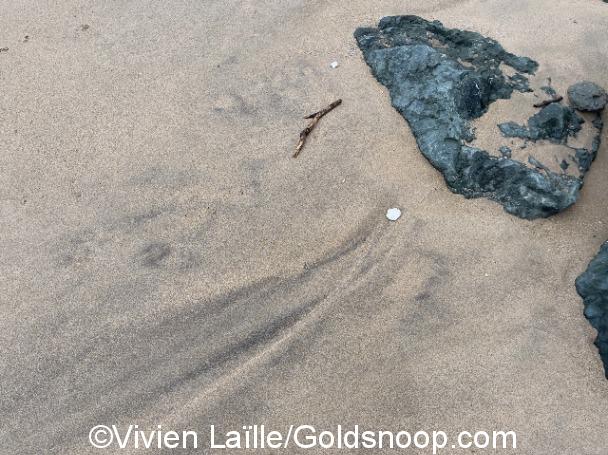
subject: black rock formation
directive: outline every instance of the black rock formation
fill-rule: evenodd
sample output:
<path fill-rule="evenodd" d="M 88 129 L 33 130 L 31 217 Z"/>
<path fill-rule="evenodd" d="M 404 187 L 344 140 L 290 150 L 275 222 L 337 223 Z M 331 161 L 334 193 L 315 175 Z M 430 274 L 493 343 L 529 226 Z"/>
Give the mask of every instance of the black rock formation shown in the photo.
<path fill-rule="evenodd" d="M 521 126 L 513 122 L 499 124 L 499 128 L 505 137 L 518 137 L 535 141 L 541 139 L 547 139 L 555 142 L 564 143 L 568 136 L 573 136 L 581 130 L 581 125 L 584 121 L 572 108 L 556 103 L 552 103 L 543 108 L 529 119 L 527 127 Z"/>
<path fill-rule="evenodd" d="M 499 151 L 503 157 L 507 158 L 511 158 L 512 154 L 512 150 L 510 147 L 506 146 L 501 146 L 500 148 L 499 146 Z"/>
<path fill-rule="evenodd" d="M 541 86 L 540 89 L 545 93 L 551 97 L 557 97 L 558 94 L 557 93 L 551 86 L 545 85 L 547 86 Z"/>
<path fill-rule="evenodd" d="M 575 108 L 581 111 L 588 111 L 593 112 L 602 111 L 608 102 L 608 95 L 605 90 L 593 82 L 584 81 L 571 85 L 567 91 L 569 102 Z"/>
<path fill-rule="evenodd" d="M 584 314 L 592 326 L 597 330 L 598 334 L 595 343 L 599 350 L 600 355 L 603 362 L 606 376 L 608 379 L 608 241 L 602 245 L 598 254 L 590 263 L 586 271 L 577 278 L 576 283 L 576 287 L 577 291 L 584 301 Z"/>
<path fill-rule="evenodd" d="M 527 126 L 520 125 L 514 122 L 501 123 L 498 126 L 504 137 L 516 137 L 535 142 L 542 139 L 555 143 L 564 145 L 572 150 L 571 158 L 576 162 L 580 175 L 581 182 L 596 157 L 599 148 L 603 123 L 598 112 L 594 113 L 595 117 L 591 124 L 596 129 L 595 134 L 588 148 L 575 148 L 568 145 L 568 138 L 577 134 L 585 120 L 578 115 L 574 109 L 557 103 L 551 103 L 527 120 Z M 569 164 L 564 161 L 559 165 L 564 171 L 568 168 Z"/>
<path fill-rule="evenodd" d="M 549 216 L 565 209 L 576 201 L 582 181 L 576 177 L 528 167 L 523 163 L 508 158 L 491 156 L 484 150 L 465 145 L 475 138 L 468 121 L 485 114 L 490 104 L 498 99 L 508 99 L 514 91 L 529 91 L 527 74 L 533 74 L 538 64 L 527 57 L 520 57 L 505 51 L 499 43 L 474 32 L 446 28 L 438 21 L 431 22 L 416 16 L 394 16 L 382 18 L 377 28 L 358 28 L 355 37 L 367 63 L 378 81 L 388 88 L 393 105 L 409 123 L 421 152 L 443 175 L 450 190 L 468 197 L 486 197 L 501 203 L 507 212 L 529 219 Z M 502 63 L 515 69 L 515 76 L 507 77 L 499 68 Z"/>

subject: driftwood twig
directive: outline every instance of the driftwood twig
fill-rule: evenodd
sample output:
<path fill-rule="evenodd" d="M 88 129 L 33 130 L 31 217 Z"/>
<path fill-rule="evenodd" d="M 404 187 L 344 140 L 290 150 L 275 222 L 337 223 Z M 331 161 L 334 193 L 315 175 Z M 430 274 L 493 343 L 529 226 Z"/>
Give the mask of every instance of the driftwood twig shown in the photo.
<path fill-rule="evenodd" d="M 307 137 L 312 131 L 318 122 L 322 117 L 341 104 L 343 100 L 338 99 L 325 108 L 317 112 L 305 117 L 305 119 L 311 119 L 309 124 L 300 134 L 300 138 L 293 156 L 295 158 L 298 156 L 304 146 Z"/>
<path fill-rule="evenodd" d="M 551 99 L 540 102 L 533 105 L 533 106 L 537 108 L 541 108 L 549 105 L 553 103 L 562 101 L 563 100 L 563 96 L 556 96 Z"/>

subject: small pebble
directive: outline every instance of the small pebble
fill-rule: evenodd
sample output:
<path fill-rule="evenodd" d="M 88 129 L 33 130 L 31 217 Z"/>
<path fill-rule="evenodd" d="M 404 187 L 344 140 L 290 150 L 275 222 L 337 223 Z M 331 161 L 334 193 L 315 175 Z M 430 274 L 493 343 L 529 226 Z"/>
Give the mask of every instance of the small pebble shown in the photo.
<path fill-rule="evenodd" d="M 331 68 L 336 69 L 339 65 L 340 64 L 336 61 L 334 61 L 330 64 Z"/>
<path fill-rule="evenodd" d="M 395 221 L 399 219 L 401 216 L 401 210 L 398 208 L 390 208 L 389 210 L 388 208 L 386 215 L 387 219 L 391 221 Z"/>

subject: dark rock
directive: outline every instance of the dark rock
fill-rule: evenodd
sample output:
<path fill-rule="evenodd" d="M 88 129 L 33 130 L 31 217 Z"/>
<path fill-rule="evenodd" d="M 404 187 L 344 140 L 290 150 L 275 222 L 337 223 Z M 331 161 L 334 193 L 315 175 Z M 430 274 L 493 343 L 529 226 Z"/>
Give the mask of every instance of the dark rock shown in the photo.
<path fill-rule="evenodd" d="M 552 103 L 542 109 L 528 120 L 528 125 L 531 131 L 535 131 L 535 136 L 542 138 L 553 139 L 559 141 L 565 140 L 568 136 L 572 136 L 581 130 L 581 126 L 584 120 L 580 117 L 570 108 L 557 103 Z"/>
<path fill-rule="evenodd" d="M 490 156 L 486 151 L 465 145 L 472 137 L 469 121 L 484 114 L 491 103 L 499 99 L 508 99 L 514 91 L 529 91 L 526 74 L 533 74 L 538 64 L 527 57 L 520 57 L 505 51 L 499 43 L 474 32 L 446 28 L 438 21 L 430 22 L 415 16 L 395 16 L 382 18 L 377 28 L 358 28 L 355 37 L 365 59 L 377 80 L 388 88 L 393 105 L 408 122 L 423 154 L 443 175 L 450 190 L 468 197 L 486 197 L 501 203 L 508 212 L 527 219 L 550 216 L 565 209 L 576 201 L 582 182 L 576 177 L 533 169 L 518 161 Z M 516 69 L 516 75 L 510 78 L 505 76 L 500 68 L 501 63 Z M 553 132 L 553 127 L 547 124 L 544 128 Z"/>
<path fill-rule="evenodd" d="M 511 122 L 502 123 L 498 125 L 498 126 L 504 137 L 517 137 L 521 138 L 530 139 L 531 137 L 531 133 L 527 127 L 523 126 L 511 121 Z"/>
<path fill-rule="evenodd" d="M 560 163 L 560 168 L 565 171 L 569 168 L 569 164 L 564 158 Z"/>
<path fill-rule="evenodd" d="M 552 98 L 558 97 L 557 96 L 557 92 L 550 86 L 544 86 L 540 87 L 540 89 Z"/>
<path fill-rule="evenodd" d="M 585 173 L 589 170 L 592 163 L 595 158 L 595 154 L 585 149 L 576 149 L 575 154 L 575 159 L 579 166 L 578 165 L 580 173 Z"/>
<path fill-rule="evenodd" d="M 549 171 L 549 169 L 537 159 L 530 155 L 528 158 L 528 162 L 536 168 L 539 169 L 547 171 Z"/>
<path fill-rule="evenodd" d="M 517 137 L 536 141 L 542 139 L 548 139 L 554 142 L 562 143 L 566 140 L 568 136 L 573 136 L 581 130 L 581 126 L 584 121 L 574 110 L 570 108 L 557 103 L 552 103 L 543 108 L 529 119 L 527 127 L 521 126 L 513 122 L 498 124 L 503 135 L 507 137 Z"/>
<path fill-rule="evenodd" d="M 519 73 L 517 73 L 509 78 L 509 80 L 514 89 L 521 92 L 532 92 L 532 90 L 529 86 L 529 82 L 528 78 Z"/>
<path fill-rule="evenodd" d="M 499 151 L 503 157 L 507 158 L 511 158 L 512 152 L 511 148 L 510 148 L 507 146 L 501 146 L 500 148 L 499 146 Z"/>
<path fill-rule="evenodd" d="M 600 356 L 603 362 L 606 376 L 608 379 L 608 241 L 602 245 L 598 254 L 590 263 L 586 271 L 576 279 L 576 287 L 577 291 L 584 301 L 584 312 L 585 316 L 598 333 L 595 343 L 599 350 Z"/>
<path fill-rule="evenodd" d="M 585 121 L 571 108 L 557 103 L 553 103 L 546 106 L 528 120 L 526 127 L 513 122 L 508 122 L 497 125 L 505 137 L 517 137 L 534 142 L 544 139 L 572 148 L 575 152 L 573 159 L 578 165 L 581 180 L 588 171 L 597 154 L 600 144 L 603 123 L 597 112 L 591 123 L 597 130 L 589 148 L 575 148 L 568 146 L 567 141 L 569 136 L 575 136 L 581 130 L 581 126 Z M 537 160 L 533 164 L 529 158 L 529 162 L 539 169 L 549 170 Z M 560 164 L 561 169 L 565 171 L 570 166 L 563 160 Z"/>
<path fill-rule="evenodd" d="M 570 86 L 567 91 L 569 102 L 576 109 L 583 111 L 600 111 L 605 107 L 608 102 L 608 95 L 604 89 L 593 82 L 583 81 Z"/>
<path fill-rule="evenodd" d="M 600 116 L 598 114 L 595 119 L 592 122 L 593 126 L 599 130 L 603 130 L 602 129 L 604 125 L 602 120 Z"/>

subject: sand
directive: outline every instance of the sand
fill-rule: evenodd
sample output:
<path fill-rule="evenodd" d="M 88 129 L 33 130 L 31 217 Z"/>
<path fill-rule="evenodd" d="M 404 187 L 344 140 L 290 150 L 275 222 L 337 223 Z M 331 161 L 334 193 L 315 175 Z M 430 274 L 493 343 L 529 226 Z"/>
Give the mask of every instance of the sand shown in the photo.
<path fill-rule="evenodd" d="M 199 428 L 262 423 L 280 429 L 299 422 L 325 427 L 356 424 L 372 429 L 517 431 L 518 451 L 500 453 L 551 454 L 605 454 L 607 445 L 608 384 L 573 282 L 608 237 L 607 135 L 576 206 L 557 216 L 532 222 L 513 217 L 486 199 L 467 200 L 448 191 L 439 173 L 421 156 L 405 121 L 391 108 L 387 91 L 372 78 L 351 35 L 357 26 L 374 24 L 385 14 L 415 14 L 496 38 L 507 50 L 539 61 L 539 77 L 550 77 L 558 91 L 583 78 L 608 87 L 608 6 L 600 0 L 430 1 L 156 1 L 2 3 L 0 71 L 1 90 L 0 241 L 0 454 L 97 454 L 86 439 L 92 425 L 138 423 L 140 427 Z M 322 119 L 297 161 L 290 157 L 306 116 L 338 98 L 345 102 Z M 400 207 L 404 215 L 393 224 L 384 217 L 389 207 Z"/>

